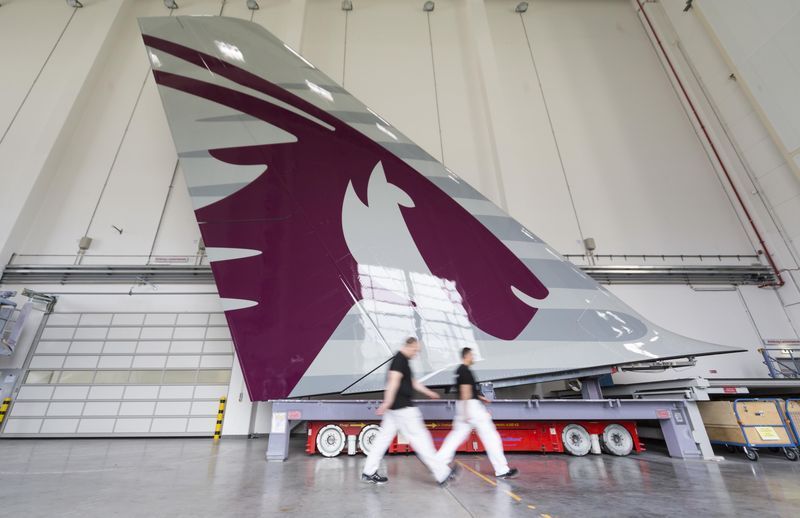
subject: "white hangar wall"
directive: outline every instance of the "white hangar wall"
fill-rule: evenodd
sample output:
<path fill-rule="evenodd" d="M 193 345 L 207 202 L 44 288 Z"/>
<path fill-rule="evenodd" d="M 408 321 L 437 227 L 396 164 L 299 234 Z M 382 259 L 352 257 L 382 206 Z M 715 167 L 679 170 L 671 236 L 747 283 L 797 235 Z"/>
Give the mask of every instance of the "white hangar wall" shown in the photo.
<path fill-rule="evenodd" d="M 228 0 L 222 14 L 253 19 L 294 42 L 306 56 L 414 140 L 565 254 L 582 253 L 582 237 L 595 237 L 599 253 L 640 254 L 753 254 L 753 248 L 628 1 L 534 2 L 524 17 L 513 12 L 514 1 L 439 1 L 429 16 L 414 2 L 367 0 L 346 14 L 335 1 L 267 2 L 253 14 L 241 2 Z M 42 74 L 59 65 L 69 69 L 95 56 L 96 65 L 83 83 L 84 103 L 61 130 L 62 151 L 49 172 L 49 181 L 22 236 L 9 244 L 17 254 L 76 254 L 78 239 L 85 234 L 93 238 L 91 253 L 127 256 L 155 254 L 194 254 L 198 237 L 162 110 L 136 26 L 136 17 L 169 14 L 159 0 L 116 1 L 96 0 L 74 14 Z M 36 94 L 58 105 L 68 85 L 53 78 L 46 85 L 37 83 L 5 138 L 2 157 L 27 167 L 32 161 L 28 149 L 11 147 L 14 138 L 30 142 L 31 127 L 49 127 L 51 115 L 35 109 Z M 21 21 L 7 31 L 6 61 L 31 68 L 29 54 L 10 50 L 39 40 L 55 29 L 25 30 L 28 18 L 63 15 L 64 5 L 43 7 L 12 1 L 3 17 L 19 16 Z M 85 43 L 85 56 L 78 51 L 78 21 L 105 8 L 109 31 L 107 40 Z M 218 14 L 223 4 L 218 0 L 185 0 L 176 14 Z M 1 114 L 15 112 L 32 78 L 15 80 L 12 95 L 3 97 Z"/>
<path fill-rule="evenodd" d="M 755 254 L 754 240 L 673 85 L 631 1 L 625 0 L 542 0 L 531 2 L 527 14 L 516 14 L 513 0 L 437 0 L 434 12 L 426 15 L 417 1 L 359 0 L 351 13 L 342 12 L 339 0 L 260 0 L 261 10 L 247 11 L 244 0 L 180 0 L 176 14 L 220 14 L 250 19 L 267 27 L 431 153 L 563 253 L 583 254 L 582 238 L 594 237 L 602 254 Z M 18 263 L 72 264 L 82 235 L 94 238 L 86 262 L 143 264 L 157 257 L 196 256 L 199 234 L 136 24 L 136 17 L 170 15 L 160 0 L 83 0 L 85 7 L 75 11 L 53 0 L 5 0 L 0 11 L 0 61 L 9 73 L 0 76 L 0 156 L 4 217 L 0 221 L 1 263 L 5 264 L 13 252 Z M 723 81 L 730 73 L 726 56 L 702 19 L 682 13 L 683 1 L 672 0 L 647 6 L 700 107 L 769 243 L 789 283 L 779 291 L 755 288 L 703 291 L 684 286 L 614 286 L 610 289 L 655 322 L 695 338 L 744 347 L 752 352 L 703 360 L 691 371 L 664 375 L 765 376 L 755 351 L 763 338 L 795 338 L 800 319 L 797 233 L 797 178 L 776 162 L 774 144 L 757 113 L 757 103 L 736 83 Z M 62 295 L 56 311 L 135 312 L 213 312 L 215 302 L 209 286 L 149 287 L 102 287 L 39 286 Z M 225 434 L 267 430 L 266 411 L 253 415 L 234 361 Z M 0 369 L 20 362 L 0 358 Z M 646 375 L 624 375 L 618 381 L 636 380 Z M 703 90 L 715 101 L 703 101 Z"/>

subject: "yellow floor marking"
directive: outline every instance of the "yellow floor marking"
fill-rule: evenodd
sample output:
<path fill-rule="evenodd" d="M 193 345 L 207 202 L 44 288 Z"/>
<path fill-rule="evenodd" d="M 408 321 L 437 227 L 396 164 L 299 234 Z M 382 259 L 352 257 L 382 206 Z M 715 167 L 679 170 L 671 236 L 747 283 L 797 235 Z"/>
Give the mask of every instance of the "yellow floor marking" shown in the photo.
<path fill-rule="evenodd" d="M 498 487 L 497 482 L 489 478 L 477 471 L 468 466 L 460 461 L 456 461 L 457 464 L 480 478 L 494 487 Z M 503 490 L 504 492 L 517 502 L 521 502 L 522 498 L 516 494 L 512 492 L 507 490 Z M 540 518 L 552 518 L 549 514 L 540 514 Z M 527 504 L 528 509 L 537 509 L 534 505 Z"/>
<path fill-rule="evenodd" d="M 477 476 L 493 486 L 497 487 L 497 483 L 480 473 L 461 462 L 457 460 L 457 464 L 466 469 Z M 523 499 L 511 491 L 505 490 L 503 491 L 516 501 L 519 502 Z"/>
<path fill-rule="evenodd" d="M 523 499 L 517 495 L 510 491 L 507 491 L 506 489 L 505 493 L 512 497 L 515 501 L 519 502 Z"/>
<path fill-rule="evenodd" d="M 457 464 L 474 474 L 488 483 L 496 487 L 497 483 L 466 465 L 463 463 L 457 460 Z"/>

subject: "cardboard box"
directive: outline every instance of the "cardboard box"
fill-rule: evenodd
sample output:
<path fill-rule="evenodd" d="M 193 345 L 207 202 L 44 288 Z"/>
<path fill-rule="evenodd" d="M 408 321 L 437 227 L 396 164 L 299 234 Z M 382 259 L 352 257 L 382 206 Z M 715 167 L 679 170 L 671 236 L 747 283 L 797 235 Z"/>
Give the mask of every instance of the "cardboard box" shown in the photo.
<path fill-rule="evenodd" d="M 790 416 L 800 431 L 800 401 L 794 400 L 788 401 L 788 405 L 785 401 L 779 399 L 781 414 L 784 421 L 789 435 L 797 445 L 800 439 L 794 432 L 791 423 Z M 788 406 L 788 414 L 786 411 L 787 407 Z"/>
<path fill-rule="evenodd" d="M 743 401 L 736 403 L 732 401 L 701 401 L 698 405 L 710 440 L 714 441 L 745 444 L 745 435 L 751 445 L 758 446 L 768 446 L 793 442 L 785 427 L 781 426 L 784 421 L 782 414 L 774 401 Z M 734 409 L 738 410 L 738 419 Z"/>

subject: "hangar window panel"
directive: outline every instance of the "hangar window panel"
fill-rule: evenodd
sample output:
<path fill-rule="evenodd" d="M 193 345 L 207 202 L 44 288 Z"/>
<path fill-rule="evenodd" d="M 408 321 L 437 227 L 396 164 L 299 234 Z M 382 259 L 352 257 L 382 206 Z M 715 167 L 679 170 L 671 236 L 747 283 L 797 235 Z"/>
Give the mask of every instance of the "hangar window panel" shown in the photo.
<path fill-rule="evenodd" d="M 125 370 L 120 370 L 118 371 L 98 371 L 95 378 L 95 384 L 112 384 L 127 383 L 129 376 L 129 371 Z"/>
<path fill-rule="evenodd" d="M 94 386 L 90 388 L 87 396 L 88 400 L 117 400 L 121 398 L 125 388 L 121 386 Z"/>
<path fill-rule="evenodd" d="M 79 386 L 64 385 L 60 386 L 56 386 L 53 393 L 52 398 L 54 400 L 83 400 L 87 398 L 90 388 L 87 386 Z"/>
<path fill-rule="evenodd" d="M 116 419 L 81 419 L 77 432 L 80 434 L 110 434 L 113 430 Z"/>
<path fill-rule="evenodd" d="M 54 434 L 61 435 L 74 434 L 78 427 L 79 419 L 45 419 L 42 425 L 40 432 L 42 434 Z"/>
<path fill-rule="evenodd" d="M 221 370 L 200 370 L 198 377 L 198 383 L 228 383 L 230 380 L 230 369 L 225 369 Z"/>
<path fill-rule="evenodd" d="M 134 370 L 130 371 L 129 380 L 130 383 L 139 384 L 156 384 L 161 383 L 163 374 L 162 371 L 156 370 Z"/>
<path fill-rule="evenodd" d="M 153 386 L 129 386 L 124 388 L 124 399 L 147 399 L 151 400 L 157 398 L 160 388 L 157 384 Z"/>
<path fill-rule="evenodd" d="M 63 384 L 81 384 L 92 383 L 95 376 L 95 371 L 87 370 L 80 371 L 62 371 L 58 379 L 58 383 Z"/>
<path fill-rule="evenodd" d="M 197 370 L 167 370 L 164 374 L 164 383 L 194 383 L 197 376 Z"/>
<path fill-rule="evenodd" d="M 30 384 L 49 384 L 54 382 L 53 380 L 57 377 L 57 373 L 53 371 L 29 371 L 25 379 L 25 383 Z"/>
<path fill-rule="evenodd" d="M 32 346 L 30 363 L 22 377 L 22 385 L 7 420 L 3 435 L 24 437 L 45 434 L 52 436 L 167 436 L 174 435 L 213 436 L 219 399 L 227 394 L 233 360 L 233 348 L 226 320 L 222 313 L 195 312 L 179 313 L 95 313 L 55 313 L 45 317 L 40 335 Z"/>

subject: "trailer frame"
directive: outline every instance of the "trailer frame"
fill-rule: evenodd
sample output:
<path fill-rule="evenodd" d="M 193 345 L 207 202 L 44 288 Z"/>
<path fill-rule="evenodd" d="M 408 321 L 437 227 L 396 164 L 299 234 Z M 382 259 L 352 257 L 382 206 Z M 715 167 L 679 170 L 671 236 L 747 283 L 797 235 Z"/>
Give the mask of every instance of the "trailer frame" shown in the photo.
<path fill-rule="evenodd" d="M 566 399 L 544 400 L 530 399 L 526 400 L 495 400 L 488 408 L 495 420 L 510 421 L 606 421 L 610 422 L 652 420 L 659 422 L 670 456 L 685 459 L 703 459 L 708 439 L 700 415 L 689 408 L 695 402 L 678 400 Z M 272 426 L 265 458 L 269 461 L 283 461 L 288 458 L 290 434 L 293 428 L 303 421 L 376 421 L 375 411 L 380 404 L 381 400 L 276 400 L 272 401 Z M 414 402 L 420 409 L 426 421 L 451 421 L 455 415 L 455 400 L 425 400 Z"/>

